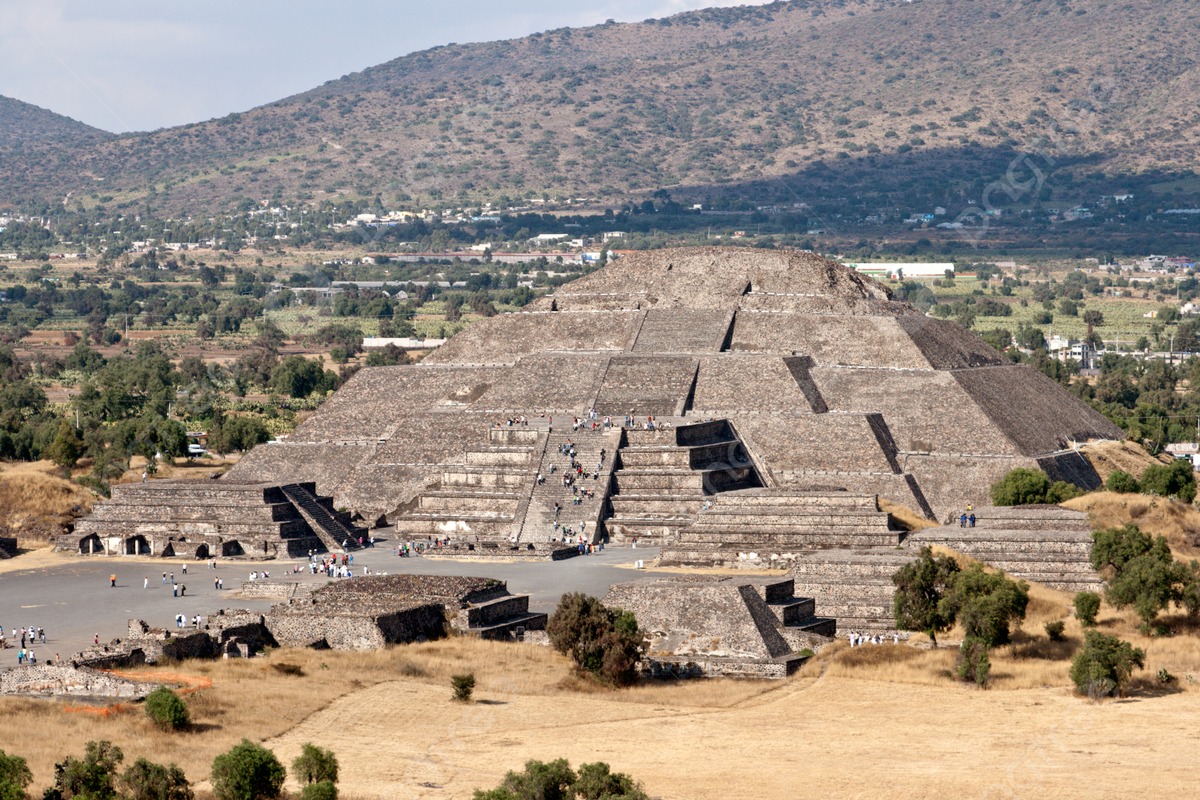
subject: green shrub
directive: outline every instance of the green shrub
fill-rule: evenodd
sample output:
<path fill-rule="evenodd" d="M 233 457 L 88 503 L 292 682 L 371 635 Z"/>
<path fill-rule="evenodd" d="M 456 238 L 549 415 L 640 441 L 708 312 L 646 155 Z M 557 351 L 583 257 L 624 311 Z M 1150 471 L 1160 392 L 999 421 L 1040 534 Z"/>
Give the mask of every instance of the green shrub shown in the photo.
<path fill-rule="evenodd" d="M 160 686 L 145 697 L 145 711 L 147 716 L 156 726 L 165 731 L 176 731 L 186 729 L 190 723 L 190 714 L 187 706 L 177 694 L 165 686 Z"/>
<path fill-rule="evenodd" d="M 547 631 L 551 644 L 558 652 L 570 655 L 578 668 L 612 685 L 626 685 L 634 681 L 644 638 L 632 613 L 608 607 L 595 598 L 579 593 L 570 593 L 563 596 L 556 610 L 548 622 Z"/>
<path fill-rule="evenodd" d="M 335 783 L 338 781 L 339 765 L 336 757 L 331 751 L 317 747 L 311 743 L 304 743 L 301 753 L 292 763 L 293 775 L 297 781 L 306 784 L 313 784 L 321 782 Z"/>
<path fill-rule="evenodd" d="M 1055 620 L 1046 623 L 1044 627 L 1049 638 L 1053 641 L 1064 641 L 1065 623 L 1063 620 Z"/>
<path fill-rule="evenodd" d="M 474 688 L 476 684 L 476 680 L 473 673 L 454 675 L 451 678 L 454 695 L 454 699 L 461 702 L 469 702 L 472 698 Z"/>
<path fill-rule="evenodd" d="M 1090 630 L 1085 633 L 1085 645 L 1072 660 L 1070 676 L 1078 692 L 1094 699 L 1118 694 L 1134 669 L 1144 667 L 1145 652 L 1113 636 Z"/>
<path fill-rule="evenodd" d="M 558 759 L 548 763 L 532 760 L 526 763 L 524 772 L 509 771 L 498 788 L 488 791 L 476 790 L 472 800 L 648 800 L 648 796 L 628 774 L 612 772 L 608 764 L 601 762 L 581 765 L 577 774 L 565 759 Z"/>
<path fill-rule="evenodd" d="M 123 759 L 123 752 L 119 747 L 106 740 L 86 742 L 84 758 L 80 759 L 69 756 L 55 765 L 55 783 L 45 794 L 47 800 L 63 798 L 85 798 L 89 800 L 117 800 L 119 796 L 114 785 L 117 767 Z"/>
<path fill-rule="evenodd" d="M 1192 463 L 1187 459 L 1178 459 L 1169 465 L 1161 464 L 1154 464 L 1146 468 L 1140 480 L 1141 490 L 1146 493 L 1169 497 L 1175 497 L 1184 502 L 1191 503 L 1196 497 L 1196 483 Z"/>
<path fill-rule="evenodd" d="M 338 790 L 336 784 L 330 781 L 320 781 L 303 786 L 299 796 L 301 800 L 337 800 L 338 794 Z"/>
<path fill-rule="evenodd" d="M 1075 485 L 1065 481 L 1055 481 L 1048 489 L 1045 496 L 1045 502 L 1054 504 L 1058 504 L 1075 497 L 1081 496 L 1085 492 Z"/>
<path fill-rule="evenodd" d="M 1105 595 L 1107 601 L 1116 608 L 1133 607 L 1147 629 L 1152 626 L 1159 612 L 1167 608 L 1172 601 L 1185 601 L 1195 573 L 1185 565 L 1175 561 L 1165 537 L 1152 538 L 1133 525 L 1093 532 L 1092 566 L 1098 570 L 1111 569 L 1112 575 L 1108 580 Z"/>
<path fill-rule="evenodd" d="M 1090 627 L 1095 625 L 1097 617 L 1101 604 L 1101 596 L 1094 592 L 1084 591 L 1076 594 L 1074 600 L 1075 616 L 1084 627 Z"/>
<path fill-rule="evenodd" d="M 212 791 L 218 800 L 260 800 L 279 797 L 287 773 L 273 752 L 244 738 L 240 743 L 214 759 L 211 774 Z"/>
<path fill-rule="evenodd" d="M 0 800 L 24 800 L 26 787 L 32 782 L 32 774 L 28 767 L 25 759 L 19 756 L 10 756 L 0 749 Z"/>
<path fill-rule="evenodd" d="M 139 757 L 122 775 L 120 780 L 126 791 L 123 796 L 127 800 L 192 800 L 194 795 L 189 782 L 181 769 L 173 763 L 166 767 Z"/>
<path fill-rule="evenodd" d="M 968 637 L 962 643 L 956 667 L 956 674 L 961 680 L 974 682 L 978 686 L 982 688 L 987 686 L 990 673 L 990 662 L 988 645 L 978 638 Z"/>
<path fill-rule="evenodd" d="M 1106 489 L 1111 492 L 1118 493 L 1139 493 L 1141 489 L 1139 482 L 1132 475 L 1120 470 L 1116 470 L 1110 475 L 1105 485 Z"/>
<path fill-rule="evenodd" d="M 1009 506 L 1042 503 L 1046 501 L 1046 497 L 1051 485 L 1045 473 L 1039 470 L 1026 468 L 1015 468 L 993 485 L 990 492 L 992 501 L 996 506 Z"/>

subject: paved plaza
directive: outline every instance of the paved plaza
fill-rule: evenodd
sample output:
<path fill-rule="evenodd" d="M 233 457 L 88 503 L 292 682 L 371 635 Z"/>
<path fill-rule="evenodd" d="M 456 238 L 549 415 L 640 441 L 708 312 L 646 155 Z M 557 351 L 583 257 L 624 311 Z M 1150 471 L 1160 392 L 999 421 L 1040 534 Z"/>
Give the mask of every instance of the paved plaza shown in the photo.
<path fill-rule="evenodd" d="M 240 589 L 253 571 L 267 570 L 271 580 L 291 580 L 321 585 L 337 580 L 309 574 L 304 558 L 253 562 L 218 559 L 216 570 L 202 562 L 187 562 L 187 575 L 182 572 L 184 561 L 151 557 L 60 556 L 49 566 L 26 570 L 19 569 L 19 559 L 9 565 L 17 570 L 0 574 L 0 621 L 10 648 L 0 651 L 0 668 L 16 667 L 20 641 L 12 638 L 13 628 L 45 628 L 47 644 L 34 643 L 39 662 L 52 662 L 56 653 L 64 659 L 86 647 L 98 635 L 101 642 L 124 637 L 129 618 L 140 618 L 153 626 L 174 628 L 176 615 L 208 615 L 224 607 L 266 611 L 278 600 L 242 597 Z M 483 576 L 504 580 L 513 594 L 530 594 L 530 610 L 552 612 L 561 594 L 575 590 L 602 597 L 613 583 L 658 577 L 663 574 L 631 569 L 636 559 L 653 559 L 657 550 L 623 547 L 563 561 L 468 561 L 418 557 L 397 557 L 386 538 L 375 547 L 354 553 L 353 573 L 360 576 L 365 566 L 373 573 Z M 186 596 L 172 597 L 171 574 L 179 585 L 186 588 Z M 214 588 L 216 577 L 223 579 L 224 590 Z M 116 575 L 116 587 L 109 586 L 111 575 Z M 304 568 L 295 575 L 291 570 L 298 565 Z"/>

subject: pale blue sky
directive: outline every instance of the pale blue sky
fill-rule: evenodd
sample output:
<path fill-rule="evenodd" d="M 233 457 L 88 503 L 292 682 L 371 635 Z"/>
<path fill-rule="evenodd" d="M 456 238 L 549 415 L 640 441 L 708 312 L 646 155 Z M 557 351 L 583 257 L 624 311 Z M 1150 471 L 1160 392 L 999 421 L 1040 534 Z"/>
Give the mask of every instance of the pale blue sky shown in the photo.
<path fill-rule="evenodd" d="M 762 0 L 396 0 L 94 0 L 0 0 L 0 92 L 110 131 L 147 130 L 198 121 L 257 106 L 308 89 L 352 72 L 436 45 L 511 38 L 560 27 L 599 24 L 610 18 L 626 23 L 702 7 L 762 4 Z"/>

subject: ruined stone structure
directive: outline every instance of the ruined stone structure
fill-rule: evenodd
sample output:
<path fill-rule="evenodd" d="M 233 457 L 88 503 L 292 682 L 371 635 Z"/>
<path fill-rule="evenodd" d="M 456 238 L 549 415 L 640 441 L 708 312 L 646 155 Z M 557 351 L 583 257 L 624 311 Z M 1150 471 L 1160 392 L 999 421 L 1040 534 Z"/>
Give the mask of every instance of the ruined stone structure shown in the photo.
<path fill-rule="evenodd" d="M 794 596 L 794 580 L 696 576 L 646 582 L 633 582 L 614 585 L 604 599 L 605 604 L 633 612 L 650 641 L 645 661 L 652 675 L 777 678 L 793 673 L 805 660 L 802 650 L 816 651 L 836 633 L 835 620 L 817 616 L 814 599 Z"/>
<path fill-rule="evenodd" d="M 111 499 L 96 506 L 91 515 L 81 520 L 72 533 L 61 536 L 57 543 L 58 549 L 88 554 L 150 555 L 203 560 L 212 557 L 273 558 L 277 556 L 305 556 L 310 550 L 340 552 L 355 545 L 364 532 L 351 524 L 349 514 L 334 510 L 331 498 L 318 496 L 312 483 L 271 484 L 222 481 L 162 481 L 114 485 Z"/>
<path fill-rule="evenodd" d="M 0 671 L 0 695 L 51 696 L 69 696 L 91 698 L 117 698 L 133 700 L 140 700 L 156 688 L 156 684 L 142 683 L 118 677 L 92 668 L 69 665 L 51 665 L 26 666 Z"/>
<path fill-rule="evenodd" d="M 266 627 L 280 645 L 355 650 L 369 650 L 396 643 L 439 638 L 452 631 L 494 639 L 510 638 L 520 631 L 544 630 L 547 615 L 528 611 L 528 595 L 510 595 L 504 582 L 486 578 L 408 575 L 358 577 L 329 584 L 305 597 L 295 598 L 274 606 L 265 618 Z"/>
<path fill-rule="evenodd" d="M 1015 466 L 1039 467 L 1088 487 L 1099 479 L 1070 445 L 1079 440 L 1121 437 L 1119 429 L 1035 370 L 1014 364 L 954 322 L 932 318 L 890 298 L 884 286 L 810 253 L 688 248 L 631 255 L 534 302 L 525 310 L 476 323 L 416 365 L 363 369 L 283 443 L 257 447 L 225 479 L 272 482 L 299 477 L 370 520 L 385 516 L 405 536 L 448 535 L 469 540 L 545 542 L 555 534 L 553 504 L 560 504 L 559 522 L 590 537 L 649 538 L 687 545 L 749 546 L 746 512 L 811 518 L 817 495 L 879 495 L 933 517 L 983 498 L 989 485 Z M 863 498 L 836 523 L 847 537 L 886 537 L 883 519 Z M 593 495 L 577 506 L 559 480 L 565 463 L 558 449 L 571 438 L 586 476 L 577 483 Z M 570 421 L 594 408 L 618 427 L 572 433 Z M 657 418 L 659 431 L 618 430 L 627 415 Z M 733 500 L 742 491 L 759 492 L 756 500 Z M 529 424 L 493 426 L 516 416 Z M 705 499 L 721 495 L 706 516 Z"/>

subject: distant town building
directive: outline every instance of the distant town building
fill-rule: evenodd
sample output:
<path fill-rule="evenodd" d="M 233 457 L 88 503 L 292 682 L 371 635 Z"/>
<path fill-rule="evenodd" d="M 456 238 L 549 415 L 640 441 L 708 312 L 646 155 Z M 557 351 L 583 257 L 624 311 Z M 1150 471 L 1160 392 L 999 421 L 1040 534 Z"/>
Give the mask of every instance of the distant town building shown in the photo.
<path fill-rule="evenodd" d="M 954 273 L 956 266 L 952 263 L 893 263 L 879 262 L 877 263 L 846 263 L 847 266 L 861 273 L 874 277 L 884 277 L 898 280 L 906 278 L 941 278 Z"/>

